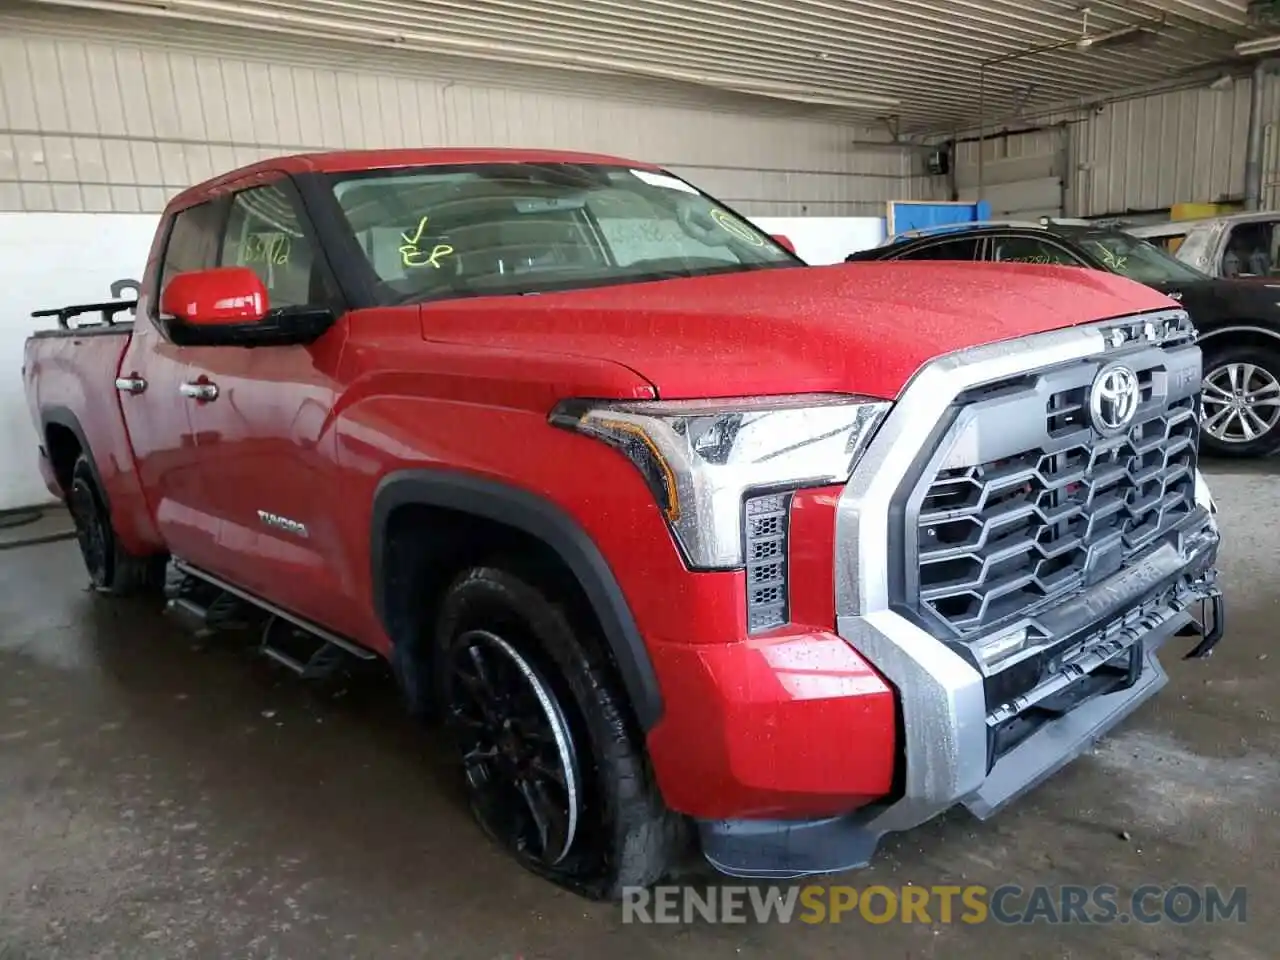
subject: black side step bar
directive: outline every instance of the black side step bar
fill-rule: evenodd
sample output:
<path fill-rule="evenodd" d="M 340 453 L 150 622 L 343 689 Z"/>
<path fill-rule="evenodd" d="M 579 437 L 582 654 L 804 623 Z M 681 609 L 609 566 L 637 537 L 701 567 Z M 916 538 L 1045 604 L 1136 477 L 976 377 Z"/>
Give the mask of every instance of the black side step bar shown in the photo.
<path fill-rule="evenodd" d="M 374 661 L 379 657 L 375 652 L 283 609 L 188 563 L 174 558 L 172 562 L 178 571 L 216 587 L 289 623 L 362 661 Z M 170 609 L 185 619 L 198 619 L 202 627 L 210 626 L 203 615 L 205 611 L 196 604 L 179 599 L 170 601 Z M 295 671 L 297 660 L 287 664 L 279 658 L 272 657 Z"/>
<path fill-rule="evenodd" d="M 299 676 L 304 680 L 323 681 L 340 676 L 345 666 L 353 660 L 346 651 L 277 616 L 272 616 L 264 627 L 258 650 L 261 654 Z"/>

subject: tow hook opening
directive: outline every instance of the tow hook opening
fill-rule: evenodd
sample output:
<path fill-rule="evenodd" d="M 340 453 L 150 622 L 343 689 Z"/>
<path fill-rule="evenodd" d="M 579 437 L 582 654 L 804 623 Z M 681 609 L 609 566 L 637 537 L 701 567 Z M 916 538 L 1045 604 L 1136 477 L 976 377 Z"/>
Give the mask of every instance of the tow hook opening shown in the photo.
<path fill-rule="evenodd" d="M 1195 606 L 1191 621 L 1179 630 L 1176 635 L 1180 637 L 1201 637 L 1200 642 L 1184 656 L 1184 660 L 1208 658 L 1224 635 L 1226 622 L 1224 597 L 1220 590 L 1199 601 Z"/>

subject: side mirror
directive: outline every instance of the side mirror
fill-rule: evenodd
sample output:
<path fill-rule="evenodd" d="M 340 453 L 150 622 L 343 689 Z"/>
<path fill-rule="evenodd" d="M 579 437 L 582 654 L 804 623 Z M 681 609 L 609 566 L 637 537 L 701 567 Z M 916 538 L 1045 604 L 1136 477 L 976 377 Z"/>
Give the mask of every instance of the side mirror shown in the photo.
<path fill-rule="evenodd" d="M 166 325 L 169 338 L 179 346 L 230 346 L 245 347 L 309 345 L 325 334 L 337 321 L 337 314 L 331 307 L 301 305 L 270 308 L 266 289 L 258 275 L 248 267 L 222 267 L 179 274 L 172 279 L 161 293 L 161 314 L 175 318 L 175 322 Z"/>
<path fill-rule="evenodd" d="M 216 327 L 260 322 L 268 313 L 268 296 L 262 281 L 253 270 L 245 267 L 224 267 L 179 274 L 172 279 L 162 293 L 161 313 L 177 318 L 181 323 L 195 327 Z"/>
<path fill-rule="evenodd" d="M 794 243 L 787 236 L 780 234 L 775 234 L 770 236 L 775 242 L 793 254 L 797 253 Z"/>

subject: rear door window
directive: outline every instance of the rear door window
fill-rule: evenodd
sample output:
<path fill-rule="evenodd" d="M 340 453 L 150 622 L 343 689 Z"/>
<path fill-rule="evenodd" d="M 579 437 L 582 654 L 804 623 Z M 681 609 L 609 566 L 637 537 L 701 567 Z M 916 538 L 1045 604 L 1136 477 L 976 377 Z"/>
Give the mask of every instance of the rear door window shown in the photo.
<path fill-rule="evenodd" d="M 958 238 L 922 246 L 892 259 L 913 260 L 971 261 L 976 259 L 979 241 L 975 239 Z"/>
<path fill-rule="evenodd" d="M 1059 244 L 1037 237 L 1014 236 L 990 237 L 991 260 L 998 262 L 1015 262 L 1054 265 L 1083 266 L 1083 261 Z"/>

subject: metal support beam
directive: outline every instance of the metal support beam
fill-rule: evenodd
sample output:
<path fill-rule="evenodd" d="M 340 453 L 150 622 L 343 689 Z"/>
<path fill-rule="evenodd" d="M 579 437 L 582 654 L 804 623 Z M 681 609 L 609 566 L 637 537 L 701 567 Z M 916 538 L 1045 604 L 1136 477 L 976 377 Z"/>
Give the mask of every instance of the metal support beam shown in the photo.
<path fill-rule="evenodd" d="M 1267 62 L 1259 61 L 1255 65 L 1252 75 L 1245 164 L 1245 208 L 1249 211 L 1257 211 L 1261 204 L 1263 172 L 1264 130 L 1263 105 Z"/>

